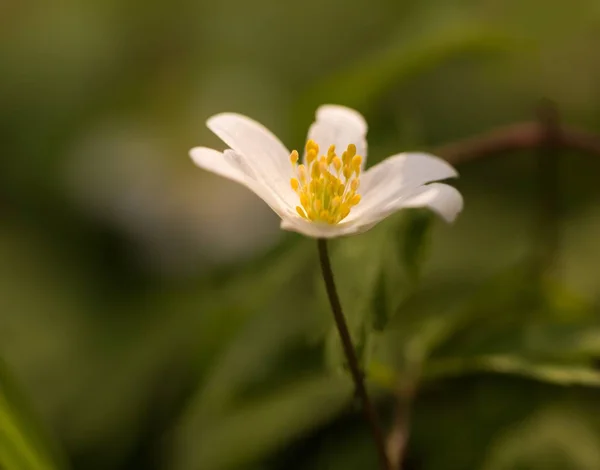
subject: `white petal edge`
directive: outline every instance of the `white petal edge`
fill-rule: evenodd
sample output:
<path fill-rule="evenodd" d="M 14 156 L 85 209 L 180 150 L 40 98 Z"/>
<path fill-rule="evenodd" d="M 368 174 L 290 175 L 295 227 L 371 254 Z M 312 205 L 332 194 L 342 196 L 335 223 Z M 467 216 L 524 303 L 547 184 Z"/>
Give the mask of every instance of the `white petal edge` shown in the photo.
<path fill-rule="evenodd" d="M 282 204 L 280 199 L 277 194 L 257 180 L 252 168 L 247 163 L 245 158 L 232 150 L 227 150 L 223 153 L 216 150 L 204 147 L 195 147 L 189 152 L 192 159 L 197 166 L 243 185 L 252 191 L 266 203 L 268 204 L 271 209 L 281 217 L 284 217 L 290 211 Z"/>
<path fill-rule="evenodd" d="M 449 163 L 441 158 L 431 154 L 422 152 L 404 152 L 389 157 L 366 171 L 361 177 L 361 186 L 364 192 L 368 191 L 372 187 L 393 182 L 395 186 L 410 187 L 416 187 L 423 184 L 448 178 L 457 177 L 458 173 Z"/>
<path fill-rule="evenodd" d="M 351 108 L 340 105 L 327 104 L 319 107 L 316 112 L 317 121 L 321 120 L 326 121 L 344 121 L 350 124 L 363 134 L 367 134 L 368 126 L 362 114 Z"/>
<path fill-rule="evenodd" d="M 361 176 L 359 189 L 362 199 L 359 205 L 354 208 L 348 217 L 348 221 L 358 220 L 379 207 L 383 207 L 390 201 L 406 195 L 416 188 L 424 184 L 458 176 L 457 171 L 445 160 L 427 153 L 414 152 L 397 154 L 386 159 L 368 170 Z"/>
<path fill-rule="evenodd" d="M 279 139 L 261 124 L 245 116 L 234 113 L 222 113 L 211 117 L 207 121 L 207 127 L 212 131 L 233 150 L 244 158 L 246 162 L 253 170 L 257 179 L 264 185 L 269 186 L 289 208 L 294 208 L 298 197 L 291 188 L 289 182 L 292 175 L 292 169 L 289 160 L 289 152 Z"/>
<path fill-rule="evenodd" d="M 454 221 L 463 208 L 463 197 L 456 188 L 442 183 L 433 183 L 413 190 L 409 196 L 399 198 L 391 202 L 385 207 L 371 213 L 359 220 L 344 222 L 334 225 L 313 223 L 299 217 L 290 216 L 282 218 L 281 229 L 297 232 L 313 238 L 332 238 L 363 233 L 369 230 L 389 216 L 402 209 L 411 208 L 428 208 L 436 213 L 449 223 Z"/>
<path fill-rule="evenodd" d="M 230 160 L 225 158 L 224 154 L 216 150 L 204 147 L 195 147 L 190 150 L 189 154 L 195 164 L 201 168 L 241 184 L 245 184 L 245 177 L 241 170 L 232 165 Z"/>
<path fill-rule="evenodd" d="M 365 230 L 361 230 L 361 227 L 356 224 L 350 224 L 342 223 L 333 225 L 308 221 L 298 216 L 291 215 L 282 219 L 280 227 L 284 230 L 296 232 L 312 238 L 333 238 L 360 233 Z"/>
<path fill-rule="evenodd" d="M 367 147 L 366 134 L 368 129 L 367 124 L 364 118 L 358 111 L 339 105 L 323 105 L 318 108 L 316 112 L 316 121 L 310 126 L 307 138 L 313 140 L 319 145 L 321 153 L 326 153 L 330 145 L 336 145 L 336 151 L 340 154 L 345 150 L 350 143 L 356 145 L 357 153 L 363 157 L 362 165 L 365 166 L 367 155 Z"/>
<path fill-rule="evenodd" d="M 412 190 L 409 194 L 402 195 L 371 212 L 365 217 L 356 223 L 367 225 L 373 225 L 378 223 L 395 212 L 407 208 L 428 208 L 436 213 L 449 223 L 453 222 L 462 210 L 464 205 L 463 198 L 459 191 L 455 188 L 449 185 L 441 183 L 432 183 Z"/>

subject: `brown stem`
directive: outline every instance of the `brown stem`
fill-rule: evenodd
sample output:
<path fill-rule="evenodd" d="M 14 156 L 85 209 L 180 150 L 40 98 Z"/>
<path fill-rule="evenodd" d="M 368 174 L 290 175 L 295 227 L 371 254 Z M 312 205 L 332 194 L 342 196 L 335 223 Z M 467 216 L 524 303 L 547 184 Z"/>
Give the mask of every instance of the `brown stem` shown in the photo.
<path fill-rule="evenodd" d="M 436 149 L 434 153 L 440 156 L 455 165 L 487 157 L 496 154 L 510 151 L 538 149 L 547 143 L 547 132 L 538 121 L 518 123 L 498 128 L 480 135 L 444 145 Z M 553 148 L 568 149 L 600 157 L 600 136 L 575 128 L 558 124 Z"/>
<path fill-rule="evenodd" d="M 360 368 L 351 338 L 342 309 L 335 284 L 327 247 L 327 241 L 324 239 L 318 239 L 318 249 L 323 278 L 336 325 L 342 344 L 347 363 L 351 373 L 356 393 L 361 401 L 364 414 L 371 428 L 371 430 L 378 452 L 382 470 L 392 470 L 386 451 L 384 434 L 380 425 L 376 411 L 369 397 L 364 381 L 364 375 Z"/>
<path fill-rule="evenodd" d="M 397 394 L 396 401 L 396 406 L 394 422 L 391 430 L 388 436 L 387 445 L 387 453 L 391 462 L 392 468 L 400 470 L 402 467 L 410 433 L 410 418 L 413 392 L 401 387 Z"/>

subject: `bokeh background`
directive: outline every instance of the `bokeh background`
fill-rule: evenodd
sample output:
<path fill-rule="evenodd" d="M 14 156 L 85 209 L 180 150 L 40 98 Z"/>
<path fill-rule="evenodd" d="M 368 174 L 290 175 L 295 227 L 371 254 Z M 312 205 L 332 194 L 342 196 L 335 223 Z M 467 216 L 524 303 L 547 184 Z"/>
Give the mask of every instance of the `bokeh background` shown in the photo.
<path fill-rule="evenodd" d="M 195 168 L 186 153 L 195 145 L 224 147 L 203 125 L 207 117 L 222 110 L 244 113 L 266 124 L 291 148 L 301 148 L 318 104 L 334 102 L 358 108 L 369 120 L 370 165 L 399 150 L 430 150 L 511 122 L 533 119 L 540 99 L 553 99 L 563 121 L 593 132 L 600 129 L 600 4 L 595 0 L 361 0 L 83 1 L 1 0 L 0 5 L 0 411 L 0 466 L 3 470 L 120 469 L 226 470 L 353 469 L 377 468 L 376 452 L 350 388 L 321 284 L 314 241 L 279 231 L 277 217 L 246 189 Z M 600 468 L 600 325 L 598 320 L 600 293 L 600 158 L 561 150 L 557 187 L 548 195 L 539 168 L 545 151 L 524 151 L 477 159 L 458 166 L 466 210 L 451 227 L 425 212 L 409 211 L 395 215 L 367 234 L 330 243 L 341 296 L 385 426 L 392 429 L 399 409 L 410 432 L 404 468 L 428 470 L 596 470 Z M 548 196 L 558 201 L 555 212 L 544 213 Z"/>

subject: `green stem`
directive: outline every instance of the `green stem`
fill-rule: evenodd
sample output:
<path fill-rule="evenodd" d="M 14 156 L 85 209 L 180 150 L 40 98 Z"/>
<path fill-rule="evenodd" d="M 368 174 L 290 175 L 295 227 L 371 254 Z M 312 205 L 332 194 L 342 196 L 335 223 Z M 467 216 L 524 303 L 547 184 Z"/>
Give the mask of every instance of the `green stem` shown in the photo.
<path fill-rule="evenodd" d="M 348 329 L 337 292 L 329 257 L 326 239 L 318 239 L 318 249 L 322 273 L 330 304 L 341 341 L 348 366 L 350 370 L 354 384 L 356 394 L 362 402 L 362 406 L 365 417 L 370 425 L 372 434 L 376 445 L 382 470 L 393 470 L 387 455 L 384 434 L 380 425 L 375 408 L 370 399 L 364 381 L 364 375 L 360 368 L 359 363 L 352 342 L 351 336 Z"/>

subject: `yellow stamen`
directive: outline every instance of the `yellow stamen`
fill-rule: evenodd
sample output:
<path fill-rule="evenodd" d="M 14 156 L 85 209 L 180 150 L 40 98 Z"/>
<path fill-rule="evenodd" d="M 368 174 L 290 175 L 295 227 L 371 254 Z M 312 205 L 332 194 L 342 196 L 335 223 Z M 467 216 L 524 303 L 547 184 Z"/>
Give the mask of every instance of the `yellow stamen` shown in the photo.
<path fill-rule="evenodd" d="M 327 172 L 328 165 L 327 163 L 327 159 L 324 157 L 322 157 L 319 162 L 319 170 L 324 176 Z"/>
<path fill-rule="evenodd" d="M 328 150 L 327 155 L 327 161 L 328 165 L 330 165 L 335 157 L 336 157 L 335 150 L 335 145 L 331 145 Z"/>
<path fill-rule="evenodd" d="M 308 218 L 304 210 L 300 206 L 296 206 L 296 210 L 299 215 L 303 218 L 306 219 Z"/>
<path fill-rule="evenodd" d="M 308 152 L 312 150 L 314 150 L 317 154 L 319 150 L 319 147 L 317 143 L 311 139 L 307 141 L 306 146 L 306 151 Z"/>
<path fill-rule="evenodd" d="M 340 216 L 341 214 L 340 220 L 344 219 L 350 212 L 350 207 L 346 204 L 342 204 L 342 205 L 340 208 Z"/>
<path fill-rule="evenodd" d="M 332 159 L 332 161 L 333 165 L 336 170 L 337 171 L 339 172 L 342 166 L 342 162 L 340 158 L 336 156 Z"/>
<path fill-rule="evenodd" d="M 294 165 L 297 163 L 297 162 L 299 158 L 299 154 L 298 153 L 296 150 L 293 150 L 290 156 L 290 160 L 293 166 Z"/>
<path fill-rule="evenodd" d="M 313 179 L 313 181 L 320 177 L 320 166 L 321 165 L 315 164 L 312 165 L 311 170 L 311 176 Z"/>
<path fill-rule="evenodd" d="M 303 183 L 303 185 L 306 180 L 306 169 L 305 165 L 302 164 L 297 167 L 297 173 L 300 180 Z"/>
<path fill-rule="evenodd" d="M 306 142 L 306 165 L 302 164 L 298 165 L 299 156 L 297 151 L 292 151 L 289 158 L 296 176 L 290 179 L 290 186 L 298 194 L 300 205 L 295 208 L 301 218 L 319 223 L 336 224 L 346 218 L 353 207 L 360 203 L 361 197 L 358 193 L 360 169 L 362 162 L 362 157 L 356 154 L 356 145 L 350 144 L 339 158 L 334 145 L 330 145 L 326 154 L 319 156 L 319 145 L 312 140 Z"/>
<path fill-rule="evenodd" d="M 349 164 L 352 157 L 350 156 L 349 155 L 348 151 L 344 151 L 342 154 L 342 161 L 344 165 L 348 165 Z"/>
<path fill-rule="evenodd" d="M 300 196 L 300 201 L 302 206 L 307 210 L 310 204 L 309 198 L 306 193 L 301 193 Z"/>
<path fill-rule="evenodd" d="M 357 152 L 356 146 L 353 144 L 349 144 L 347 148 L 347 151 L 350 159 L 356 155 L 356 150 Z"/>

